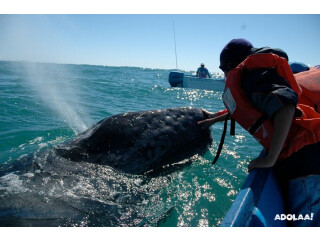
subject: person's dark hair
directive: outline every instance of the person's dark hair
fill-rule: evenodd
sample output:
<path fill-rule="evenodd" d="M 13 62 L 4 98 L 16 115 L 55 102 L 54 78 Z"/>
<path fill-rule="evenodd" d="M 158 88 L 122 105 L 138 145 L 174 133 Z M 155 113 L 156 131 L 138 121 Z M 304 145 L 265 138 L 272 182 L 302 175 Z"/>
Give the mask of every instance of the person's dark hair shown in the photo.
<path fill-rule="evenodd" d="M 238 39 L 234 39 L 229 42 L 223 49 L 221 52 L 220 57 L 220 64 L 219 68 L 224 71 L 228 71 L 235 67 L 245 59 L 250 53 L 250 51 L 253 47 L 253 46 L 249 41 L 245 39 L 240 38 Z"/>

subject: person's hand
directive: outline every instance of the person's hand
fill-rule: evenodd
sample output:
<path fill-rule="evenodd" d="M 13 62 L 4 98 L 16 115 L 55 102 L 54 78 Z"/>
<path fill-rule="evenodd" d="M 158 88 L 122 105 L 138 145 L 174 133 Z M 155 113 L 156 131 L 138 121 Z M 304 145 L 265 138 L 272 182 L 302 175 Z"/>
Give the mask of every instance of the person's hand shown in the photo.
<path fill-rule="evenodd" d="M 218 114 L 210 112 L 203 108 L 201 108 L 201 109 L 203 113 L 205 118 L 211 118 L 216 116 Z"/>
<path fill-rule="evenodd" d="M 219 116 L 218 112 L 214 113 L 210 112 L 203 108 L 200 109 L 203 111 L 204 117 L 207 119 L 198 122 L 197 124 L 201 126 L 203 130 L 204 129 L 207 128 L 214 124 L 214 123 L 219 122 L 225 120 L 228 115 L 227 113 Z"/>
<path fill-rule="evenodd" d="M 197 124 L 203 129 L 209 128 L 210 126 L 216 122 L 214 118 L 215 117 L 217 116 L 217 113 L 214 113 L 210 112 L 203 108 L 201 108 L 202 111 L 205 118 L 205 120 L 199 121 Z"/>
<path fill-rule="evenodd" d="M 265 157 L 261 158 L 257 158 L 251 161 L 248 166 L 248 169 L 249 173 L 252 169 L 259 168 L 269 168 L 274 166 L 276 162 L 277 158 L 268 155 Z"/>
<path fill-rule="evenodd" d="M 203 121 L 198 121 L 198 123 L 196 124 L 200 125 L 201 128 L 204 129 L 208 128 L 216 122 L 217 122 L 216 119 L 217 118 L 208 118 L 210 119 L 201 120 Z"/>

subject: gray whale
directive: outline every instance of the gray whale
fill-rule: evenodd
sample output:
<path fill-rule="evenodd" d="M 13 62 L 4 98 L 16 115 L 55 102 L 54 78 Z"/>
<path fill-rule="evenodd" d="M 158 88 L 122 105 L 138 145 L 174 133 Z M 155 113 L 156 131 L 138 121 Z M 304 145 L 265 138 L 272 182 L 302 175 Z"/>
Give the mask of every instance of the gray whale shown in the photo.
<path fill-rule="evenodd" d="M 130 112 L 116 115 L 103 119 L 67 143 L 55 148 L 56 153 L 60 156 L 75 161 L 85 161 L 107 165 L 124 172 L 134 174 L 141 174 L 153 169 L 155 169 L 173 162 L 177 162 L 197 154 L 203 154 L 212 142 L 211 134 L 209 129 L 201 129 L 196 123 L 205 118 L 201 109 L 189 107 L 181 107 L 179 108 L 174 108 L 136 112 Z"/>

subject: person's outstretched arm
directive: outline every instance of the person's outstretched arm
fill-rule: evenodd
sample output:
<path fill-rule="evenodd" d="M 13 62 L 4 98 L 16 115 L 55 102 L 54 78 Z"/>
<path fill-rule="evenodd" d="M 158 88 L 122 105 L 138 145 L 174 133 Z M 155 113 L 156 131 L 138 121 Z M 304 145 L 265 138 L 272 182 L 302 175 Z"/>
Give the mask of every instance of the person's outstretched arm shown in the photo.
<path fill-rule="evenodd" d="M 228 116 L 228 112 L 226 109 L 218 112 L 213 113 L 208 111 L 205 109 L 201 108 L 203 112 L 203 113 L 207 119 L 198 122 L 198 123 L 202 128 L 203 129 L 207 128 L 214 124 L 214 123 L 224 121 Z"/>
<path fill-rule="evenodd" d="M 248 166 L 249 171 L 255 168 L 266 168 L 274 166 L 279 156 L 290 129 L 295 111 L 295 106 L 291 104 L 285 106 L 275 113 L 273 121 L 274 123 L 274 132 L 272 137 L 270 149 L 266 157 L 262 158 L 258 158 L 251 161 Z"/>

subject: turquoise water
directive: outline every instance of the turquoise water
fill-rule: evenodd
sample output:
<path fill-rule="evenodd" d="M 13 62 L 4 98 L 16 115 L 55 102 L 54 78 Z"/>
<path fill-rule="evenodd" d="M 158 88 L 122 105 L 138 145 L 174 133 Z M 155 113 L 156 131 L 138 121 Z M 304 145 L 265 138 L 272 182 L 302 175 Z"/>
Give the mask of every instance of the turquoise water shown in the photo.
<path fill-rule="evenodd" d="M 101 119 L 112 115 L 129 111 L 138 111 L 186 106 L 203 107 L 211 111 L 217 111 L 224 108 L 221 98 L 223 92 L 176 88 L 171 88 L 168 82 L 169 70 L 128 67 L 117 67 L 82 65 L 11 62 L 1 61 L 0 69 L 0 226 L 177 226 L 219 226 L 247 175 L 247 165 L 249 160 L 257 156 L 261 149 L 254 139 L 238 126 L 234 137 L 227 134 L 223 151 L 217 164 L 213 167 L 211 164 L 220 140 L 223 124 L 219 123 L 211 127 L 213 143 L 204 156 L 197 155 L 176 166 L 159 174 L 136 176 L 120 173 L 109 167 L 86 163 L 77 163 L 52 159 L 45 155 L 45 150 L 72 138 Z"/>

